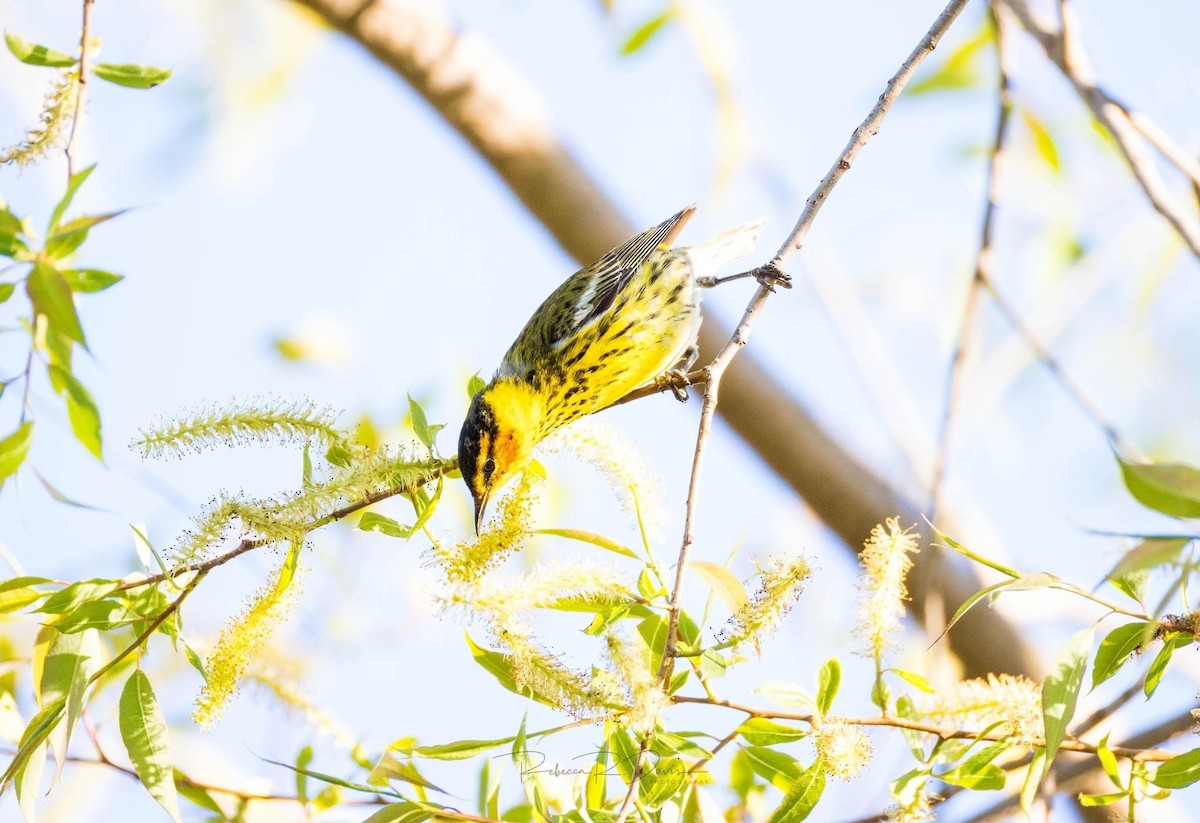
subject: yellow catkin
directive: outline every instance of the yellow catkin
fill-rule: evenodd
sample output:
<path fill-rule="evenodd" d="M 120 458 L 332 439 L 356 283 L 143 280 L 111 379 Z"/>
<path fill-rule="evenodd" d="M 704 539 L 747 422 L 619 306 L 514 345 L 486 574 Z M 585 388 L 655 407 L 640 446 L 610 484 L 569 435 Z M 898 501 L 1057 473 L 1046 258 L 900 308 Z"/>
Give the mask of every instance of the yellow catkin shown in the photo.
<path fill-rule="evenodd" d="M 736 646 L 750 641 L 756 648 L 760 641 L 774 632 L 786 614 L 798 599 L 804 584 L 811 572 L 806 558 L 797 555 L 785 558 L 772 558 L 760 570 L 757 589 L 746 604 L 731 617 L 728 628 L 721 635 L 722 641 Z"/>
<path fill-rule="evenodd" d="M 541 442 L 539 451 L 550 454 L 566 453 L 593 467 L 603 476 L 624 509 L 632 515 L 640 511 L 644 522 L 655 526 L 661 523 L 663 516 L 662 493 L 658 479 L 650 469 L 643 454 L 623 435 L 612 427 L 601 422 L 584 419 L 556 431 Z"/>
<path fill-rule="evenodd" d="M 949 690 L 927 698 L 918 713 L 931 720 L 951 722 L 970 731 L 979 731 L 998 723 L 998 733 L 1014 737 L 1018 742 L 1028 744 L 1044 736 L 1041 689 L 1038 684 L 1023 676 L 989 674 L 986 679 L 976 679 L 961 681 Z"/>
<path fill-rule="evenodd" d="M 566 666 L 557 657 L 536 645 L 525 626 L 515 625 L 510 627 L 493 626 L 493 634 L 498 643 L 503 646 L 512 676 L 519 690 L 527 689 L 563 711 L 577 718 L 600 719 L 623 704 L 622 696 L 613 690 L 611 678 L 592 679 Z"/>
<path fill-rule="evenodd" d="M 29 166 L 48 156 L 51 152 L 64 146 L 66 142 L 66 136 L 74 116 L 75 103 L 78 93 L 78 68 L 71 68 L 62 72 L 45 96 L 37 125 L 29 129 L 24 137 L 19 143 L 0 149 L 0 165 L 15 164 L 21 167 Z"/>
<path fill-rule="evenodd" d="M 542 478 L 539 472 L 526 470 L 513 490 L 502 499 L 495 513 L 482 533 L 475 538 L 459 543 L 441 556 L 441 566 L 448 582 L 452 585 L 475 585 L 510 554 L 519 549 L 531 531 Z"/>
<path fill-rule="evenodd" d="M 908 597 L 905 578 L 912 565 L 910 555 L 919 551 L 915 536 L 908 531 L 900 529 L 898 518 L 891 518 L 883 525 L 874 528 L 860 556 L 862 571 L 859 583 L 859 612 L 856 632 L 866 643 L 866 653 L 877 659 L 891 646 L 898 631 Z"/>
<path fill-rule="evenodd" d="M 294 580 L 290 585 L 281 585 L 286 570 L 281 566 L 268 579 L 245 610 L 233 621 L 222 630 L 205 663 L 207 680 L 196 700 L 192 721 L 202 728 L 211 728 L 223 715 L 229 702 L 236 693 L 248 668 L 279 624 L 285 620 L 295 600 L 298 588 Z"/>
<path fill-rule="evenodd" d="M 657 673 L 652 668 L 652 654 L 639 636 L 628 641 L 613 632 L 607 638 L 608 656 L 619 674 L 627 692 L 629 708 L 625 723 L 639 735 L 653 730 L 663 709 L 668 705 L 669 700 L 657 678 Z"/>
<path fill-rule="evenodd" d="M 823 718 L 813 729 L 813 741 L 825 772 L 831 777 L 848 781 L 857 776 L 871 759 L 872 747 L 869 738 L 860 726 L 852 725 L 839 718 Z"/>

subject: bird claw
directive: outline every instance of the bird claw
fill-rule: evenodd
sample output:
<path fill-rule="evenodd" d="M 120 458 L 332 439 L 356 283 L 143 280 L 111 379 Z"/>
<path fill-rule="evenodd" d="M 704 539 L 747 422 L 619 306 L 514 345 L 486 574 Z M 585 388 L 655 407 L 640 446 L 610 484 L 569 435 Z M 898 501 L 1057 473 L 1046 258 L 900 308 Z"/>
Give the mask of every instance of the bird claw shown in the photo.
<path fill-rule="evenodd" d="M 688 398 L 688 393 L 687 389 L 688 385 L 687 373 L 683 370 L 679 369 L 672 369 L 671 371 L 659 376 L 656 380 L 656 386 L 659 391 L 663 391 L 669 388 L 672 392 L 677 400 L 681 402 L 687 402 Z"/>
<path fill-rule="evenodd" d="M 763 286 L 769 289 L 773 292 L 775 285 L 788 290 L 792 288 L 792 281 L 791 277 L 780 269 L 772 261 L 755 270 L 755 279 Z"/>

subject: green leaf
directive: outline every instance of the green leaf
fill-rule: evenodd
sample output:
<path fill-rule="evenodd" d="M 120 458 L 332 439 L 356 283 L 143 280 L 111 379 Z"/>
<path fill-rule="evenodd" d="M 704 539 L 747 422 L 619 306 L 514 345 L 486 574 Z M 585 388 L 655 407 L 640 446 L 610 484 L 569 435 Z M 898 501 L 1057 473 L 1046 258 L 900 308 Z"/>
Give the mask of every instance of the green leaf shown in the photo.
<path fill-rule="evenodd" d="M 712 753 L 690 740 L 687 736 L 665 731 L 660 729 L 655 733 L 651 743 L 651 751 L 661 757 L 673 755 L 681 755 L 694 757 L 700 759 L 708 759 L 712 758 Z"/>
<path fill-rule="evenodd" d="M 655 614 L 645 618 L 638 623 L 637 630 L 651 653 L 650 669 L 656 672 L 660 669 L 665 649 L 668 625 L 668 619 L 664 616 Z"/>
<path fill-rule="evenodd" d="M 840 686 L 841 678 L 841 670 L 839 661 L 835 658 L 831 658 L 824 663 L 819 673 L 818 682 L 817 709 L 819 714 L 824 715 L 828 713 Z"/>
<path fill-rule="evenodd" d="M 816 806 L 825 787 L 826 779 L 825 772 L 819 761 L 814 763 L 799 775 L 779 806 L 774 811 L 768 819 L 768 823 L 794 823 L 805 820 Z"/>
<path fill-rule="evenodd" d="M 46 262 L 38 261 L 34 265 L 26 281 L 26 291 L 36 311 L 45 316 L 51 327 L 68 338 L 86 346 L 86 342 L 74 304 L 70 288 L 61 272 Z"/>
<path fill-rule="evenodd" d="M 198 786 L 184 773 L 178 769 L 173 770 L 173 780 L 179 794 L 187 800 L 205 810 L 213 812 L 219 815 L 221 820 L 225 819 L 223 811 L 207 790 Z"/>
<path fill-rule="evenodd" d="M 463 740 L 448 744 L 428 746 L 393 746 L 392 748 L 402 754 L 430 759 L 453 761 L 469 759 L 490 750 L 513 742 L 516 737 L 511 736 L 503 738 L 490 740 Z"/>
<path fill-rule="evenodd" d="M 53 582 L 46 578 L 26 576 L 7 579 L 0 583 L 0 614 L 9 613 L 25 607 L 45 597 L 48 593 L 35 588 Z"/>
<path fill-rule="evenodd" d="M 436 814 L 435 810 L 429 809 L 410 801 L 401 801 L 386 805 L 366 818 L 362 823 L 417 823 L 434 818 Z"/>
<path fill-rule="evenodd" d="M 1095 657 L 1093 667 L 1092 690 L 1115 674 L 1133 654 L 1141 648 L 1145 640 L 1146 630 L 1149 624 L 1145 622 L 1133 622 L 1118 627 L 1110 632 L 1101 642 Z"/>
<path fill-rule="evenodd" d="M 74 583 L 51 595 L 41 607 L 35 611 L 40 613 L 55 614 L 63 614 L 72 611 L 85 602 L 102 599 L 118 589 L 120 582 L 104 579 L 91 579 Z"/>
<path fill-rule="evenodd" d="M 105 599 L 85 603 L 53 623 L 56 629 L 66 635 L 90 629 L 106 630 L 142 619 L 137 613 L 132 611 L 124 604 L 115 600 Z"/>
<path fill-rule="evenodd" d="M 424 778 L 412 763 L 399 760 L 386 750 L 369 773 L 366 783 L 373 786 L 387 786 L 393 780 L 399 780 L 417 786 L 434 790 L 446 794 L 444 790 Z"/>
<path fill-rule="evenodd" d="M 1127 790 L 1113 793 L 1099 795 L 1082 793 L 1078 795 L 1078 799 L 1081 806 L 1088 807 L 1106 806 L 1118 802 L 1128 796 Z"/>
<path fill-rule="evenodd" d="M 1097 746 L 1097 757 L 1100 762 L 1105 773 L 1117 788 L 1125 788 L 1122 783 L 1119 771 L 1118 763 L 1115 756 L 1108 745 L 1109 734 L 1106 734 L 1100 741 Z"/>
<path fill-rule="evenodd" d="M 467 386 L 467 390 L 468 398 L 473 400 L 476 395 L 486 387 L 486 383 L 476 372 L 468 379 Z"/>
<path fill-rule="evenodd" d="M 978 764 L 971 764 L 971 760 L 961 766 L 937 776 L 941 781 L 972 790 L 999 790 L 1004 788 L 1006 776 L 1004 770 L 992 763 Z"/>
<path fill-rule="evenodd" d="M 98 407 L 89 391 L 70 372 L 55 365 L 50 365 L 49 372 L 52 384 L 65 397 L 70 425 L 77 440 L 99 460 L 103 461 L 102 448 L 101 425 Z"/>
<path fill-rule="evenodd" d="M 429 425 L 424 411 L 421 405 L 409 394 L 408 398 L 412 428 L 420 441 L 427 447 L 432 447 L 432 442 L 429 430 Z"/>
<path fill-rule="evenodd" d="M 266 762 L 326 783 L 331 787 L 339 787 L 374 795 L 382 795 L 392 797 L 401 797 L 392 790 L 379 787 L 374 787 L 361 783 L 354 782 L 312 770 L 299 768 L 290 764 L 266 758 L 259 758 Z M 320 805 L 320 797 L 312 799 L 314 804 Z"/>
<path fill-rule="evenodd" d="M 732 614 L 736 614 L 748 603 L 748 597 L 741 581 L 727 568 L 715 563 L 704 561 L 689 561 L 687 565 L 702 578 L 722 601 Z"/>
<path fill-rule="evenodd" d="M 1025 777 L 1020 794 L 1020 804 L 1022 809 L 1028 816 L 1032 807 L 1048 765 L 1045 747 L 1039 747 L 1034 753 Z"/>
<path fill-rule="evenodd" d="M 126 210 L 121 210 L 114 212 L 97 215 L 85 215 L 75 218 L 60 226 L 54 234 L 50 236 L 45 245 L 44 252 L 45 256 L 51 260 L 59 260 L 68 256 L 78 249 L 86 240 L 92 227 L 121 215 Z"/>
<path fill-rule="evenodd" d="M 26 823 L 34 823 L 36 819 L 36 801 L 42 794 L 40 786 L 44 770 L 46 755 L 46 747 L 43 743 L 33 748 L 26 760 L 15 773 L 15 789 L 21 814 Z"/>
<path fill-rule="evenodd" d="M 57 68 L 63 68 L 73 66 L 78 62 L 76 58 L 41 45 L 30 42 L 10 32 L 5 32 L 5 39 L 8 50 L 20 61 L 29 65 Z"/>
<path fill-rule="evenodd" d="M 393 519 L 374 512 L 367 512 L 359 519 L 358 528 L 363 531 L 380 533 L 386 536 L 403 539 L 408 539 L 414 530 L 403 525 Z"/>
<path fill-rule="evenodd" d="M 768 700 L 780 706 L 787 708 L 815 708 L 815 704 L 811 696 L 799 685 L 787 682 L 771 680 L 766 682 L 760 687 L 753 691 Z"/>
<path fill-rule="evenodd" d="M 7 478 L 15 474 L 26 457 L 31 442 L 33 427 L 33 421 L 26 421 L 20 425 L 15 432 L 0 441 L 0 488 Z"/>
<path fill-rule="evenodd" d="M 49 739 L 55 755 L 56 766 L 52 783 L 56 783 L 64 765 L 73 727 L 81 714 L 83 706 L 83 696 L 88 684 L 88 680 L 95 668 L 95 658 L 99 653 L 99 639 L 95 632 L 75 634 L 65 634 L 54 631 L 43 665 L 40 683 L 40 696 L 43 705 L 50 705 L 60 700 L 64 701 L 66 722 L 57 724 Z"/>
<path fill-rule="evenodd" d="M 465 635 L 471 653 L 476 662 L 487 671 L 506 689 L 516 694 L 531 698 L 547 706 L 557 706 L 554 701 L 529 687 L 519 688 L 513 678 L 511 663 L 506 655 L 479 646 L 471 639 L 469 635 Z"/>
<path fill-rule="evenodd" d="M 981 76 L 977 65 L 979 56 L 984 46 L 990 44 L 993 40 L 991 28 L 986 22 L 977 33 L 954 50 L 943 63 L 915 82 L 906 87 L 903 93 L 909 96 L 916 96 L 933 92 L 971 88 L 979 85 Z"/>
<path fill-rule="evenodd" d="M 613 763 L 622 780 L 627 784 L 633 779 L 633 775 L 639 754 L 639 747 L 625 729 L 617 728 L 609 738 L 609 744 L 611 748 Z"/>
<path fill-rule="evenodd" d="M 71 177 L 64 195 L 56 205 L 51 215 L 47 230 L 47 236 L 53 236 L 58 229 L 62 216 L 70 205 L 79 189 L 92 173 L 96 166 L 94 164 L 81 170 Z"/>
<path fill-rule="evenodd" d="M 1089 628 L 1077 632 L 1062 648 L 1043 684 L 1042 697 L 1046 739 L 1046 764 L 1051 763 L 1067 731 L 1067 727 L 1074 714 L 1083 678 L 1086 670 L 1093 637 L 1093 629 Z"/>
<path fill-rule="evenodd" d="M 0 283 L 0 304 L 6 302 L 12 295 L 15 291 L 16 285 L 13 283 Z"/>
<path fill-rule="evenodd" d="M 663 27 L 673 16 L 673 7 L 669 5 L 666 10 L 652 17 L 634 30 L 620 48 L 620 53 L 625 56 L 632 55 L 644 47 Z"/>
<path fill-rule="evenodd" d="M 1133 497 L 1147 507 L 1174 517 L 1200 517 L 1200 470 L 1188 465 L 1160 463 L 1146 464 L 1129 462 L 1118 456 L 1124 482 Z"/>
<path fill-rule="evenodd" d="M 1125 554 L 1117 564 L 1107 573 L 1106 578 L 1115 581 L 1137 572 L 1172 563 L 1178 560 L 1185 546 L 1191 542 L 1192 538 L 1181 537 L 1177 538 L 1147 538 Z"/>
<path fill-rule="evenodd" d="M 1054 173 L 1061 174 L 1061 165 L 1057 149 L 1053 138 L 1048 128 L 1027 109 L 1022 107 L 1021 112 L 1024 121 L 1032 136 L 1038 155 Z"/>
<path fill-rule="evenodd" d="M 639 556 L 632 550 L 602 535 L 589 531 L 573 529 L 545 528 L 532 530 L 534 534 L 554 536 L 589 544 L 617 554 L 635 559 Z"/>
<path fill-rule="evenodd" d="M 44 749 L 40 748 L 62 717 L 66 702 L 64 697 L 45 705 L 30 721 L 23 733 L 16 752 L 0 779 L 0 793 L 4 790 L 17 773 L 30 763 L 34 756 L 44 757 Z M 37 786 L 31 786 L 32 791 L 37 791 Z M 37 770 L 41 768 L 39 763 Z"/>
<path fill-rule="evenodd" d="M 1151 782 L 1162 788 L 1171 789 L 1183 789 L 1200 781 L 1200 748 L 1196 748 L 1165 761 L 1150 778 Z"/>
<path fill-rule="evenodd" d="M 180 821 L 177 796 L 168 744 L 168 728 L 148 678 L 140 669 L 135 669 L 126 682 L 119 699 L 119 728 L 129 757 L 139 778 L 150 794 L 167 812 L 175 823 Z"/>
<path fill-rule="evenodd" d="M 738 727 L 737 732 L 740 736 L 753 746 L 767 747 L 796 741 L 808 737 L 808 731 L 761 717 L 754 717 L 745 721 Z"/>
<path fill-rule="evenodd" d="M 1147 698 L 1151 697 L 1159 685 L 1174 651 L 1195 642 L 1195 638 L 1189 633 L 1179 632 L 1167 632 L 1163 638 L 1163 645 L 1148 669 L 1144 685 L 1144 692 Z"/>
<path fill-rule="evenodd" d="M 166 81 L 171 76 L 172 70 L 132 64 L 118 64 L 100 63 L 92 67 L 93 74 L 102 79 L 124 87 L 140 89 L 147 89 L 152 88 Z"/>
<path fill-rule="evenodd" d="M 0 256 L 23 260 L 28 260 L 32 256 L 26 243 L 16 235 L 16 233 L 0 230 Z"/>
<path fill-rule="evenodd" d="M 782 791 L 788 792 L 804 771 L 798 761 L 790 755 L 772 748 L 753 746 L 743 748 L 747 761 L 755 773 Z"/>
<path fill-rule="evenodd" d="M 675 757 L 661 759 L 652 769 L 645 770 L 641 780 L 640 802 L 651 810 L 657 810 L 680 790 L 687 781 L 687 768 L 683 761 Z"/>
<path fill-rule="evenodd" d="M 916 673 L 910 671 L 893 668 L 889 670 L 922 692 L 929 694 L 934 694 L 935 690 L 926 678 Z"/>

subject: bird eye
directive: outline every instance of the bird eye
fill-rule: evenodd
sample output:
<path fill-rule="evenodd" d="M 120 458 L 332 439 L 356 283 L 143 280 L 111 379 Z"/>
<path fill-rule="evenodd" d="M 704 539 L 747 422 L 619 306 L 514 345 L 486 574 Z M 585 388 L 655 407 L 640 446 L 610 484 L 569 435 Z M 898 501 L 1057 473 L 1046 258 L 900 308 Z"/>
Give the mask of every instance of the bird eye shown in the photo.
<path fill-rule="evenodd" d="M 483 464 L 483 470 L 486 475 L 491 475 L 495 471 L 496 465 L 494 459 L 488 457 Z"/>

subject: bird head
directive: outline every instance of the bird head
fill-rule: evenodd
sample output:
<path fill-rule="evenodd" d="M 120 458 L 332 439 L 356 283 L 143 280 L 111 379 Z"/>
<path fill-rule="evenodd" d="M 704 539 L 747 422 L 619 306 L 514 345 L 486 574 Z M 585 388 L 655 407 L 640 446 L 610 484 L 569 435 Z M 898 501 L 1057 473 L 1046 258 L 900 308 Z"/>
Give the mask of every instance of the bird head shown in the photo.
<path fill-rule="evenodd" d="M 459 467 L 474 501 L 476 533 L 480 531 L 488 502 L 493 494 L 529 463 L 533 446 L 537 442 L 536 417 L 531 406 L 535 399 L 509 383 L 491 384 L 474 396 L 460 434 L 459 445 Z"/>

